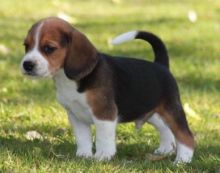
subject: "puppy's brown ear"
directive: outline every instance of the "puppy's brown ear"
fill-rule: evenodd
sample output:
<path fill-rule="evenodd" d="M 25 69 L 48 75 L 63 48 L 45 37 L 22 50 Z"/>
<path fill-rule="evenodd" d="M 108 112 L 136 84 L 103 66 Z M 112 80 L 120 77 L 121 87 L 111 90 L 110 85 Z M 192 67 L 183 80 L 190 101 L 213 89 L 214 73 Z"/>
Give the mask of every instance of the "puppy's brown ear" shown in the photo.
<path fill-rule="evenodd" d="M 93 70 L 96 65 L 98 61 L 98 56 L 97 52 L 95 48 L 86 37 L 86 36 L 76 30 L 72 30 L 71 32 L 66 35 L 65 36 L 65 40 L 67 48 L 67 52 L 66 57 L 64 63 L 64 71 L 67 77 L 74 80 L 79 80 L 86 76 L 87 75 Z"/>

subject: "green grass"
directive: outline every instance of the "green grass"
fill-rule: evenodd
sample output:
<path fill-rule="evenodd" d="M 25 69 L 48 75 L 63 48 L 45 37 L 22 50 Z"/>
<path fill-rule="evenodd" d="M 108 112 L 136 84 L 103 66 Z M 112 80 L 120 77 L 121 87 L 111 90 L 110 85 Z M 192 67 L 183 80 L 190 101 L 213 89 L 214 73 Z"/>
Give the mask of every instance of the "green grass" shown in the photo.
<path fill-rule="evenodd" d="M 3 0 L 0 6 L 0 44 L 5 46 L 10 50 L 5 54 L 0 51 L 0 172 L 119 172 L 211 172 L 220 172 L 220 65 L 219 53 L 220 27 L 220 2 L 216 0 L 203 1 L 195 0 L 185 0 L 181 1 L 173 0 L 159 1 L 143 0 L 131 1 L 120 0 L 118 4 L 109 0 L 103 1 L 99 0 L 71 1 L 53 0 L 49 1 L 41 0 L 36 1 L 26 0 Z M 154 162 L 147 160 L 147 153 L 151 153 L 158 145 L 159 139 L 157 132 L 147 123 L 138 133 L 134 128 L 134 124 L 119 125 L 117 131 L 117 139 L 118 153 L 112 161 L 104 162 L 76 158 L 74 154 L 76 150 L 75 140 L 72 136 L 71 129 L 64 110 L 56 103 L 54 86 L 51 80 L 30 80 L 22 76 L 19 69 L 20 62 L 24 53 L 22 43 L 27 31 L 32 24 L 41 18 L 49 16 L 55 16 L 60 12 L 64 12 L 72 17 L 74 25 L 88 36 L 98 50 L 114 55 L 124 55 L 153 60 L 153 54 L 149 45 L 140 41 L 135 41 L 115 47 L 108 45 L 108 40 L 120 33 L 131 30 L 140 29 L 152 31 L 161 37 L 166 44 L 170 55 L 171 69 L 179 85 L 183 104 L 187 103 L 196 112 L 197 118 L 193 117 L 188 110 L 187 117 L 197 142 L 194 159 L 190 165 L 172 166 L 173 157 L 160 161 Z M 42 135 L 44 139 L 31 141 L 25 138 L 25 133 L 31 130 L 36 130 Z M 187 17 L 188 10 L 195 10 L 198 15 L 198 20 L 192 24 Z"/>

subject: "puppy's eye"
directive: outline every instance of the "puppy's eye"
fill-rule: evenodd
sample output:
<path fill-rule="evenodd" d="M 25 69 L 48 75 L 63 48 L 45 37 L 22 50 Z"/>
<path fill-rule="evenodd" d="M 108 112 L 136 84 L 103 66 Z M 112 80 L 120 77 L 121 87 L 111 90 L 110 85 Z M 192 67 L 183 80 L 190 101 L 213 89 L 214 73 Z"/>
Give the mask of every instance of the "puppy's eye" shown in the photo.
<path fill-rule="evenodd" d="M 46 44 L 43 48 L 44 53 L 47 54 L 52 54 L 56 49 L 57 48 L 47 45 Z"/>

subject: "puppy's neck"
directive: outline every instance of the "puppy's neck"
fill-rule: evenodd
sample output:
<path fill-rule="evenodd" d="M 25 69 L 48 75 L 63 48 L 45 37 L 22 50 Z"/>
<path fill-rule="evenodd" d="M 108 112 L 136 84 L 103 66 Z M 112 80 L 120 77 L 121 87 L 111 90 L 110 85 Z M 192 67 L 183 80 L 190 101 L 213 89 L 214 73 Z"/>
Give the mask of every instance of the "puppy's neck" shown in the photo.
<path fill-rule="evenodd" d="M 68 79 L 64 72 L 64 70 L 62 67 L 60 70 L 56 72 L 56 73 L 53 77 L 54 82 L 57 89 L 60 88 L 72 87 L 70 88 L 73 89 L 77 90 L 78 86 L 77 88 L 77 84 L 74 80 L 70 80 L 69 77 Z"/>

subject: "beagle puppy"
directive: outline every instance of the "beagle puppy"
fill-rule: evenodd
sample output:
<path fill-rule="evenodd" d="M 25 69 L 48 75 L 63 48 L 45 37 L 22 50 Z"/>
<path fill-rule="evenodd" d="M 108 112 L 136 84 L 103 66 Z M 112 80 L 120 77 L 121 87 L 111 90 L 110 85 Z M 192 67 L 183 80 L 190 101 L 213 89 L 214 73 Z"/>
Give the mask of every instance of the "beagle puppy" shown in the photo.
<path fill-rule="evenodd" d="M 113 44 L 118 44 L 135 39 L 141 39 L 146 41 L 151 44 L 155 55 L 155 61 L 153 62 L 124 57 L 113 57 L 99 52 L 87 38 L 87 37 L 64 20 L 54 17 L 50 17 L 39 21 L 32 26 L 27 35 L 24 44 L 26 53 L 21 63 L 21 70 L 24 75 L 31 76 L 35 78 L 46 77 L 51 77 L 54 81 L 56 88 L 57 99 L 62 106 L 66 109 L 70 123 L 74 129 L 77 145 L 77 156 L 89 157 L 93 156 L 92 147 L 91 125 L 94 124 L 96 128 L 96 150 L 94 157 L 99 160 L 109 160 L 116 154 L 116 127 L 118 123 L 129 122 L 135 121 L 137 126 L 141 126 L 145 121 L 151 124 L 160 132 L 160 143 L 159 148 L 155 150 L 155 154 L 162 154 L 166 155 L 171 153 L 176 152 L 176 156 L 175 163 L 183 162 L 186 163 L 191 162 L 194 150 L 194 139 L 187 123 L 186 117 L 181 103 L 178 88 L 176 82 L 169 69 L 169 60 L 165 45 L 158 37 L 151 33 L 143 31 L 133 31 L 125 33 L 117 37 L 113 40 Z"/>

